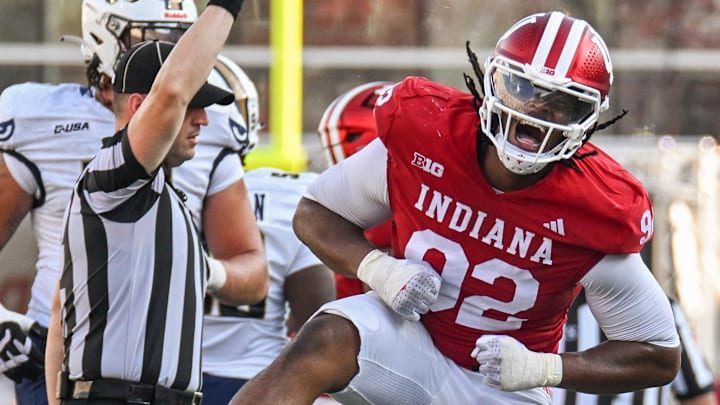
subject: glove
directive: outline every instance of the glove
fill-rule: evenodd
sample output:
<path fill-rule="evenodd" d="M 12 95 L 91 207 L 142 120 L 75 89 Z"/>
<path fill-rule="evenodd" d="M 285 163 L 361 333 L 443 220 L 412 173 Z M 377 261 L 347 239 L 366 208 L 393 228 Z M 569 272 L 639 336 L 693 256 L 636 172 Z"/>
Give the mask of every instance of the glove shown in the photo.
<path fill-rule="evenodd" d="M 44 354 L 33 343 L 28 334 L 31 328 L 38 326 L 33 320 L 21 314 L 7 310 L 4 306 L 0 305 L 0 372 L 17 383 L 21 382 L 23 378 L 35 378 L 40 376 L 43 372 Z"/>
<path fill-rule="evenodd" d="M 372 250 L 364 257 L 357 269 L 357 278 L 364 282 L 381 297 L 384 302 L 403 318 L 412 321 L 418 321 L 421 315 L 427 313 L 430 307 L 437 301 L 441 282 L 441 278 L 430 265 L 424 262 L 416 262 L 403 259 L 396 259 L 379 250 Z"/>
<path fill-rule="evenodd" d="M 506 391 L 513 391 L 539 387 L 556 386 L 562 381 L 562 361 L 560 355 L 549 353 L 541 353 L 530 351 L 521 343 L 510 336 L 498 335 L 485 335 L 476 340 L 476 346 L 471 355 L 480 364 L 479 373 L 483 375 L 483 382 L 494 388 Z"/>

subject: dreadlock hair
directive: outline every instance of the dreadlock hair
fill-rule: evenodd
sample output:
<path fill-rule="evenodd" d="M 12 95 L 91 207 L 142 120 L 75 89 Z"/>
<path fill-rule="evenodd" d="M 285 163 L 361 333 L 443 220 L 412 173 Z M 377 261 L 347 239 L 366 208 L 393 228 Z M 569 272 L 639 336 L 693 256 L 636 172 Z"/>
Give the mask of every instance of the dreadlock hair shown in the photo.
<path fill-rule="evenodd" d="M 478 90 L 472 77 L 465 73 L 463 75 L 466 86 L 473 96 L 473 103 L 477 113 L 485 95 L 483 86 L 484 80 L 484 74 L 479 64 L 477 56 L 470 47 L 470 41 L 466 41 L 466 51 L 475 76 L 481 85 L 482 96 Z M 587 143 L 595 132 L 603 130 L 611 126 L 621 119 L 628 113 L 628 109 L 623 109 L 621 113 L 617 115 L 611 120 L 601 123 L 596 122 L 587 132 L 582 144 Z M 575 170 L 580 170 L 574 160 L 581 160 L 597 154 L 594 150 L 593 152 L 583 153 L 576 152 L 570 159 L 564 159 L 556 162 L 567 166 Z M 478 125 L 478 134 L 479 138 L 477 149 L 478 156 L 487 148 L 488 141 L 481 130 L 480 125 Z M 493 128 L 496 123 L 496 118 L 493 118 Z"/>
<path fill-rule="evenodd" d="M 612 119 L 608 121 L 601 123 L 596 122 L 593 127 L 588 130 L 585 137 L 582 142 L 583 145 L 589 141 L 591 137 L 595 132 L 600 131 L 609 127 L 614 124 L 622 118 L 628 113 L 628 109 L 623 109 L 620 114 L 617 115 Z M 565 165 L 575 170 L 580 171 L 575 162 L 575 160 L 580 160 L 584 159 L 588 157 L 597 155 L 597 151 L 591 151 L 593 152 L 583 153 L 576 152 L 570 159 L 562 160 L 558 161 L 558 163 Z"/>
<path fill-rule="evenodd" d="M 464 81 L 468 89 L 473 96 L 473 105 L 477 114 L 479 115 L 479 109 L 483 101 L 484 93 L 483 87 L 484 79 L 484 74 L 479 64 L 477 56 L 470 47 L 470 41 L 466 41 L 466 51 L 476 79 L 479 81 L 481 90 L 479 92 L 472 77 L 466 73 L 463 72 Z M 489 144 L 489 139 L 483 134 L 480 123 L 477 126 L 477 156 L 479 157 L 483 155 Z"/>
<path fill-rule="evenodd" d="M 464 80 L 467 87 L 474 97 L 474 102 L 478 109 L 482 102 L 482 98 L 484 95 L 483 85 L 484 79 L 484 74 L 479 64 L 477 56 L 474 52 L 470 47 L 470 41 L 466 41 L 466 51 L 475 76 L 480 84 L 480 88 L 483 93 L 483 96 L 480 95 L 480 91 L 478 91 L 472 78 L 467 73 L 463 73 Z"/>

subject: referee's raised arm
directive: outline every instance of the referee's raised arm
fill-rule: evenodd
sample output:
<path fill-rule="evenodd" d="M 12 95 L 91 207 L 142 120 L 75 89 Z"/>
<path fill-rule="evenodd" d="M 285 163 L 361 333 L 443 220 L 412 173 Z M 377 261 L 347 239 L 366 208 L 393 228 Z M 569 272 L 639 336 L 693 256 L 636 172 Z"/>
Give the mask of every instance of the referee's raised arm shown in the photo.
<path fill-rule="evenodd" d="M 186 109 L 194 107 L 191 102 L 196 94 L 202 89 L 222 47 L 226 40 L 243 0 L 211 0 L 204 11 L 178 42 L 161 67 L 149 93 L 130 120 L 128 131 L 128 136 L 133 151 L 140 164 L 150 173 L 160 166 L 176 137 L 184 119 Z M 123 79 L 116 76 L 115 83 Z"/>

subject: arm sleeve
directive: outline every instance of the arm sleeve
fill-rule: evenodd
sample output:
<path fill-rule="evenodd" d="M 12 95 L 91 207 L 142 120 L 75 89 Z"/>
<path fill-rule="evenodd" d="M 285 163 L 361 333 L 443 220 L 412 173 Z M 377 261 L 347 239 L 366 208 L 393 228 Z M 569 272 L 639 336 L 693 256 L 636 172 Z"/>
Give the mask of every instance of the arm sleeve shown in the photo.
<path fill-rule="evenodd" d="M 315 201 L 363 229 L 368 229 L 383 222 L 391 216 L 387 186 L 387 152 L 381 141 L 376 139 L 359 151 L 337 165 L 333 166 L 320 175 L 317 180 L 310 185 L 304 196 Z"/>
<path fill-rule="evenodd" d="M 607 255 L 596 264 L 580 281 L 584 288 L 589 307 L 609 340 L 615 340 L 645 342 L 664 347 L 678 347 L 680 343 L 669 301 L 638 253 L 623 255 Z"/>

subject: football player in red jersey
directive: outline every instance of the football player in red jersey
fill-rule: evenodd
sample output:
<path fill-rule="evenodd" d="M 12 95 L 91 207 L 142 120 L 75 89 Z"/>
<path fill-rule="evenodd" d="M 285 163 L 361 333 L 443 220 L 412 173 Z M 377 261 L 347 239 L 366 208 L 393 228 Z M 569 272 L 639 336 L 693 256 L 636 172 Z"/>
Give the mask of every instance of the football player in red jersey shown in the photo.
<path fill-rule="evenodd" d="M 614 122 L 598 124 L 599 115 L 608 108 L 613 69 L 605 43 L 588 23 L 556 11 L 527 16 L 503 34 L 482 70 L 468 46 L 472 68 L 482 82 L 483 96 L 468 75 L 465 80 L 472 95 L 419 77 L 408 77 L 379 96 L 374 111 L 379 138 L 348 159 L 324 172 L 309 189 L 294 215 L 295 233 L 335 272 L 360 278 L 374 291 L 325 304 L 283 353 L 234 397 L 234 404 L 305 404 L 325 391 L 344 404 L 467 404 L 550 403 L 549 387 L 558 386 L 583 392 L 616 393 L 669 383 L 679 372 L 679 342 L 668 299 L 638 254 L 653 233 L 653 211 L 644 187 L 609 156 L 588 141 L 592 133 Z M 584 351 L 556 354 L 568 308 L 581 288 L 609 341 Z M 375 249 L 361 232 L 393 216 L 392 256 Z"/>
<path fill-rule="evenodd" d="M 377 137 L 377 133 L 373 116 L 373 109 L 379 95 L 394 82 L 377 81 L 363 84 L 355 87 L 338 96 L 327 108 L 323 114 L 318 129 L 322 147 L 328 166 L 333 166 L 344 160 L 360 150 Z M 390 250 L 390 236 L 392 221 L 389 219 L 381 224 L 365 231 L 365 237 L 377 248 L 387 252 Z M 335 273 L 337 299 L 366 292 L 368 288 L 361 280 Z"/>

